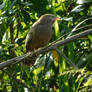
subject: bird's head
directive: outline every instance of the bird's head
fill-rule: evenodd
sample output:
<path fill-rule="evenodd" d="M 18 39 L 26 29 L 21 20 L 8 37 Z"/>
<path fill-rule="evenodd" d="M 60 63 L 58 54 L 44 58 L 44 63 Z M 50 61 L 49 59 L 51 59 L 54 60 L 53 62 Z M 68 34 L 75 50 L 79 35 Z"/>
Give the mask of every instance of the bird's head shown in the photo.
<path fill-rule="evenodd" d="M 45 14 L 41 16 L 39 20 L 39 23 L 42 24 L 48 24 L 53 25 L 56 20 L 60 20 L 60 18 L 55 16 L 51 14 Z"/>

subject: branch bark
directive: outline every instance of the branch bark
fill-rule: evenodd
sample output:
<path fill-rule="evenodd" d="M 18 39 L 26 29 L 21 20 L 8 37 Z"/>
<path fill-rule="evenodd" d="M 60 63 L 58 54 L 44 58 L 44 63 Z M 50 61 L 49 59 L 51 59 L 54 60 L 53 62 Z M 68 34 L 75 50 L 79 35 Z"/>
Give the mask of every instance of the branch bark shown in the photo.
<path fill-rule="evenodd" d="M 39 49 L 34 52 L 30 52 L 26 54 L 25 54 L 22 56 L 16 57 L 8 60 L 4 62 L 0 63 L 0 69 L 4 68 L 12 64 L 14 64 L 20 62 L 21 62 L 27 58 L 30 58 L 30 60 L 33 56 L 41 54 L 45 52 L 47 52 L 53 49 L 55 48 L 53 47 L 57 47 L 68 44 L 68 43 L 73 42 L 73 41 L 85 36 L 92 34 L 92 29 L 88 29 L 88 30 L 83 31 L 85 32 L 81 32 L 75 35 L 71 36 L 70 37 L 65 39 L 66 40 L 61 40 L 55 43 L 50 46 L 43 47 L 42 49 Z"/>

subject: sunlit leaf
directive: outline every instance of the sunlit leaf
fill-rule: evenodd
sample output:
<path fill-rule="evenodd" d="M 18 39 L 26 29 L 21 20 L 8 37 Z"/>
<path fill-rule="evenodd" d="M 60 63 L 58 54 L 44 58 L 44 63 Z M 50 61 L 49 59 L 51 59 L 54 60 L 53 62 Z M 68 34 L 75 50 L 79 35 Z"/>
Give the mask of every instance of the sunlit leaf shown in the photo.
<path fill-rule="evenodd" d="M 3 3 L 0 5 L 0 9 L 2 9 L 5 5 L 5 3 Z"/>

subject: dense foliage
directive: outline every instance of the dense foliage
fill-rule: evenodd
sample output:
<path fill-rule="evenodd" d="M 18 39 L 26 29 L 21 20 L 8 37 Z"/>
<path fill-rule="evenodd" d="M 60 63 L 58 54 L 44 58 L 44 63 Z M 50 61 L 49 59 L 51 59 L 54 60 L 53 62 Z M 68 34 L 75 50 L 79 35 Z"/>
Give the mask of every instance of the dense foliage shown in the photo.
<path fill-rule="evenodd" d="M 30 92 L 91 92 L 92 90 L 92 61 L 91 63 L 92 57 L 92 36 L 88 35 L 87 37 L 81 38 L 78 39 L 73 42 L 59 48 L 59 50 L 65 54 L 74 64 L 78 66 L 78 69 L 76 70 L 70 65 L 72 64 L 67 63 L 65 59 L 57 53 L 55 51 L 51 51 L 47 53 L 43 54 L 39 56 L 38 57 L 34 66 L 33 67 L 29 67 L 22 64 L 23 63 L 18 63 L 10 66 L 1 70 L 0 71 L 0 92 L 26 92 L 29 90 L 33 90 Z M 62 21 L 56 22 L 55 23 L 55 24 L 52 31 L 53 31 L 53 36 L 50 42 L 52 42 L 62 36 L 64 36 L 60 39 L 63 40 L 72 35 L 74 35 L 78 33 L 92 28 L 92 0 L 0 0 L 0 63 L 4 62 L 9 59 L 19 56 L 23 55 L 25 52 L 25 38 L 32 24 L 42 15 L 46 13 L 50 13 L 60 17 Z"/>

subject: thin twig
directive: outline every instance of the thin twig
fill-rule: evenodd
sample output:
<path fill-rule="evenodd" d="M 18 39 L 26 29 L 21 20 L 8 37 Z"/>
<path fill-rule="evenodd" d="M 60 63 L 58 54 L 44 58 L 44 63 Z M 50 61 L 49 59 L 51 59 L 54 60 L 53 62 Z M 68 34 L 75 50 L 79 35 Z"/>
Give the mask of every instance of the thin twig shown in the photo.
<path fill-rule="evenodd" d="M 74 32 L 78 31 L 79 30 L 84 28 L 89 27 L 91 26 L 92 28 L 92 24 L 90 24 L 80 27 L 73 31 Z"/>
<path fill-rule="evenodd" d="M 25 82 L 23 82 L 19 79 L 17 79 L 9 73 L 3 69 L 1 70 L 4 72 L 10 77 L 15 80 L 20 84 L 26 88 L 28 88 L 29 91 L 32 91 L 32 87 L 31 89 Z"/>
<path fill-rule="evenodd" d="M 74 69 L 78 69 L 78 67 L 66 56 L 61 52 L 60 51 L 57 47 L 54 47 L 54 48 L 59 54 L 65 58 L 68 63 L 72 65 L 73 68 L 74 66 Z"/>
<path fill-rule="evenodd" d="M 72 33 L 76 32 L 81 29 L 92 26 L 92 24 L 88 24 L 88 25 L 80 27 L 75 30 L 67 33 L 63 35 L 51 43 L 50 44 L 48 47 L 54 44 L 58 41 L 59 41 L 64 37 L 71 33 L 72 32 Z"/>

